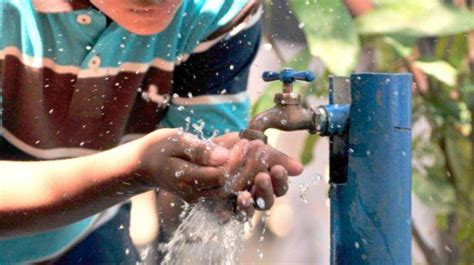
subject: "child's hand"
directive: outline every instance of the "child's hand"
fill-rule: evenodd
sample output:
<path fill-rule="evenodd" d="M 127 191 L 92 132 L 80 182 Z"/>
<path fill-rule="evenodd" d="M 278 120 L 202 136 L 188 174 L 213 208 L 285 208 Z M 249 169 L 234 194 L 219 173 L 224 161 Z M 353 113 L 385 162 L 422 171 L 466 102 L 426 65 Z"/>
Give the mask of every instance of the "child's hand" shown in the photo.
<path fill-rule="evenodd" d="M 247 214 L 252 214 L 253 210 L 253 203 L 249 203 L 248 200 L 254 200 L 256 209 L 265 210 L 272 207 L 274 200 L 274 196 L 281 196 L 287 193 L 288 187 L 288 176 L 295 176 L 301 174 L 303 167 L 298 161 L 259 141 L 253 141 L 241 140 L 236 133 L 232 133 L 213 139 L 216 143 L 227 148 L 232 148 L 229 160 L 225 165 L 226 171 L 231 178 L 229 189 L 233 192 L 244 191 L 239 194 L 238 200 L 238 204 Z"/>
<path fill-rule="evenodd" d="M 152 186 L 156 186 L 172 193 L 189 202 L 193 202 L 200 197 L 212 197 L 224 185 L 225 181 L 222 165 L 228 160 L 230 151 L 225 148 L 208 141 L 201 140 L 192 134 L 186 133 L 176 129 L 163 129 L 149 134 L 143 138 L 144 142 L 144 150 L 141 155 L 142 159 L 137 171 L 142 181 L 147 185 Z"/>

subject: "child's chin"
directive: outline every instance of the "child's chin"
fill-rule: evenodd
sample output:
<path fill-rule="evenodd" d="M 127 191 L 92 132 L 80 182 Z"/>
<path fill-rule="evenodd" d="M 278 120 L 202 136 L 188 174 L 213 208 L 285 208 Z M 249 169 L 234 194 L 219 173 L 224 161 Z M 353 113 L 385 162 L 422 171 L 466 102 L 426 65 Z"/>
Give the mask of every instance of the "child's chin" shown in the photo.
<path fill-rule="evenodd" d="M 163 26 L 157 27 L 156 25 L 152 26 L 143 26 L 133 25 L 135 26 L 128 27 L 124 27 L 124 28 L 133 33 L 140 35 L 151 35 L 159 33 L 165 29 L 167 27 Z"/>

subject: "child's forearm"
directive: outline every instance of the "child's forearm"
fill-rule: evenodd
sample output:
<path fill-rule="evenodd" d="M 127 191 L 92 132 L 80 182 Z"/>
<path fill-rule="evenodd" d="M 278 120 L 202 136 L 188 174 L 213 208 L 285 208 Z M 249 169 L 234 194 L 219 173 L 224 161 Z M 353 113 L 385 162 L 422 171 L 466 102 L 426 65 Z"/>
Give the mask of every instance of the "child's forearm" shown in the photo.
<path fill-rule="evenodd" d="M 38 162 L 18 162 L 0 161 L 0 238 L 36 232 L 50 229 L 71 223 L 92 215 L 134 195 L 145 191 L 149 188 L 137 181 L 136 170 L 140 162 L 141 142 L 138 140 L 101 153 L 84 157 L 62 160 Z"/>

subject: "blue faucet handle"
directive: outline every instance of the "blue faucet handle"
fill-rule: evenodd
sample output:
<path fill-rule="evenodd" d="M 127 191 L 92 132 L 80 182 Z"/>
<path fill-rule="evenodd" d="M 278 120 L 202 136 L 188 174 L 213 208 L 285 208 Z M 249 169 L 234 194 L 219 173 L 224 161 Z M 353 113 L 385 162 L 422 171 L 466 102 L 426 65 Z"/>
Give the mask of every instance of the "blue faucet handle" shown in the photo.
<path fill-rule="evenodd" d="M 280 80 L 280 73 L 271 71 L 264 71 L 262 75 L 262 79 L 266 82 L 272 82 L 270 81 Z"/>
<path fill-rule="evenodd" d="M 278 80 L 282 81 L 283 83 L 290 84 L 294 82 L 295 80 L 299 80 L 309 82 L 313 81 L 315 79 L 315 75 L 310 71 L 305 71 L 297 72 L 290 68 L 286 68 L 281 71 L 282 72 L 277 72 L 265 71 L 262 76 L 263 80 L 267 82 Z"/>

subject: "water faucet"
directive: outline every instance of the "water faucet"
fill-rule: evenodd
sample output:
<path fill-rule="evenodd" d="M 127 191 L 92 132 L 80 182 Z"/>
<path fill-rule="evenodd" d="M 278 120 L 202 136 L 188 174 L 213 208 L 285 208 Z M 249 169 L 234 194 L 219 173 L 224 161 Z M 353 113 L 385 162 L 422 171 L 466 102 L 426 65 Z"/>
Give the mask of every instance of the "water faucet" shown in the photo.
<path fill-rule="evenodd" d="M 274 101 L 276 105 L 272 108 L 256 115 L 249 123 L 247 129 L 240 132 L 240 137 L 249 140 L 261 140 L 266 143 L 268 139 L 264 133 L 268 128 L 273 128 L 285 131 L 306 130 L 313 134 L 317 132 L 318 127 L 316 123 L 317 117 L 320 112 L 316 109 L 308 109 L 301 106 L 301 96 L 293 91 L 292 83 L 298 80 L 309 82 L 313 81 L 315 77 L 313 73 L 309 71 L 303 71 L 299 72 L 286 68 L 280 72 L 264 72 L 262 76 L 263 80 L 267 82 L 279 80 L 283 83 L 282 93 L 275 94 Z"/>
<path fill-rule="evenodd" d="M 283 92 L 275 95 L 275 106 L 255 116 L 250 122 L 247 129 L 241 131 L 240 137 L 250 140 L 259 139 L 266 142 L 265 129 L 274 128 L 286 131 L 303 130 L 329 137 L 329 179 L 330 187 L 329 191 L 331 215 L 331 264 L 411 264 L 411 92 L 412 78 L 410 74 L 398 73 L 354 73 L 349 77 L 335 76 L 329 77 L 329 104 L 307 108 L 300 106 L 300 95 L 293 92 L 292 83 L 297 80 L 310 81 L 314 80 L 314 75 L 308 71 L 298 72 L 291 69 L 285 69 L 281 72 L 264 72 L 263 77 L 265 81 L 279 80 L 283 82 Z"/>

